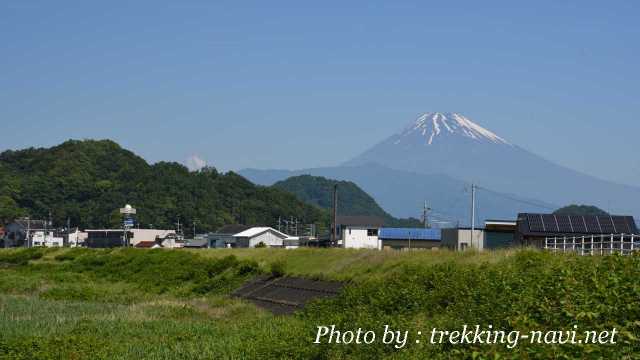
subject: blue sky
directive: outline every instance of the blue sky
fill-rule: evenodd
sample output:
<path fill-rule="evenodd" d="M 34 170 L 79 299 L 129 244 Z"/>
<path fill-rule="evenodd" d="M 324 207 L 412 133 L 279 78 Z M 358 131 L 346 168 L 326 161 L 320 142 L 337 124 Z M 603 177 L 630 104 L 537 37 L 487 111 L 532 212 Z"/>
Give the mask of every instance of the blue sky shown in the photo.
<path fill-rule="evenodd" d="M 419 114 L 427 111 L 459 112 L 510 141 L 561 164 L 613 181 L 640 185 L 640 156 L 638 151 L 640 102 L 638 95 L 640 80 L 640 3 L 636 1 L 436 2 L 343 2 L 234 2 L 127 2 L 3 1 L 0 5 L 0 150 L 54 145 L 68 138 L 111 138 L 153 162 L 160 160 L 182 161 L 194 154 L 223 170 L 248 167 L 269 168 L 295 168 L 333 165 L 348 159 L 399 130 Z"/>

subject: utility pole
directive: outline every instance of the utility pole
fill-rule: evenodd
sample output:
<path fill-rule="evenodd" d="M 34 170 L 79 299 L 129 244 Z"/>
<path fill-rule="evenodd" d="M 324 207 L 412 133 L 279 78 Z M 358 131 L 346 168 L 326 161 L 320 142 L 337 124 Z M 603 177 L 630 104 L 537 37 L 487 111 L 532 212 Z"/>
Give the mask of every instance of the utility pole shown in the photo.
<path fill-rule="evenodd" d="M 178 217 L 176 225 L 177 225 L 177 230 L 176 228 L 177 234 L 181 234 L 181 227 L 180 218 Z"/>
<path fill-rule="evenodd" d="M 473 249 L 473 239 L 475 227 L 475 194 L 476 188 L 475 184 L 472 183 L 471 188 L 471 230 L 470 241 L 470 245 Z"/>
<path fill-rule="evenodd" d="M 43 220 L 43 237 L 42 241 L 41 246 L 45 246 L 47 233 L 47 220 Z M 50 212 L 49 213 L 50 215 Z"/>
<path fill-rule="evenodd" d="M 70 218 L 67 218 L 67 244 L 70 248 L 71 245 L 70 240 Z M 76 246 L 77 244 L 77 237 L 76 239 Z"/>
<path fill-rule="evenodd" d="M 338 199 L 338 184 L 334 184 L 333 199 L 333 209 L 332 220 L 333 226 L 331 230 L 332 230 L 332 245 L 336 246 L 337 244 L 338 231 L 337 226 L 337 209 L 338 203 L 337 205 Z"/>
<path fill-rule="evenodd" d="M 27 217 L 27 228 L 26 239 L 27 247 L 32 247 L 32 242 L 30 236 L 30 221 L 31 221 L 30 217 Z M 16 247 L 17 245 L 17 240 L 16 242 Z"/>
<path fill-rule="evenodd" d="M 425 229 L 430 228 L 430 226 L 428 222 L 428 212 L 432 209 L 428 207 L 426 199 L 424 202 L 423 213 L 423 217 L 424 227 Z"/>
<path fill-rule="evenodd" d="M 193 223 L 193 238 L 195 241 L 196 235 L 196 220 L 194 220 Z"/>

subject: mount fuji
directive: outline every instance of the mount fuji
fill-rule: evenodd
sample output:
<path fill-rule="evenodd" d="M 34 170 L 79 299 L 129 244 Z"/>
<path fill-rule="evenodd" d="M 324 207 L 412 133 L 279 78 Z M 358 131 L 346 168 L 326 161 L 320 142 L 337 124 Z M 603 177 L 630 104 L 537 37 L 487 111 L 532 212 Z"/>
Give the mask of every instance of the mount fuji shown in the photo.
<path fill-rule="evenodd" d="M 460 195 L 460 190 L 472 182 L 480 186 L 478 212 L 482 218 L 500 217 L 515 218 L 518 212 L 530 211 L 547 212 L 552 208 L 573 203 L 595 205 L 614 213 L 640 215 L 640 188 L 606 181 L 556 164 L 524 149 L 459 113 L 430 112 L 420 115 L 400 131 L 353 158 L 336 167 L 293 171 L 243 170 L 239 172 L 255 182 L 267 185 L 291 175 L 305 173 L 353 181 L 374 197 L 382 207 L 396 216 L 415 216 L 420 199 L 426 199 L 432 203 L 434 209 L 438 208 L 463 221 L 468 217 L 467 195 Z M 542 138 L 545 134 L 530 134 Z M 581 146 L 590 146 L 583 142 Z M 454 205 L 461 202 L 463 206 Z"/>
<path fill-rule="evenodd" d="M 444 174 L 468 182 L 473 182 L 490 189 L 557 204 L 580 203 L 591 203 L 614 212 L 640 214 L 640 188 L 612 183 L 563 167 L 523 149 L 460 114 L 435 112 L 421 115 L 401 132 L 390 137 L 344 164 L 350 166 L 374 163 L 395 169 L 427 174 L 432 173 Z"/>

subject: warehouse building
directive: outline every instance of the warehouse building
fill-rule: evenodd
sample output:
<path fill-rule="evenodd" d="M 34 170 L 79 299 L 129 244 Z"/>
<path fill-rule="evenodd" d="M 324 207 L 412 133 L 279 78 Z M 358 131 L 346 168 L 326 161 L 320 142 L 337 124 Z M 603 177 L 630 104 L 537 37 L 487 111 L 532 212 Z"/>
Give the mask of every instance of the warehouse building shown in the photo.
<path fill-rule="evenodd" d="M 409 228 L 380 228 L 378 233 L 383 249 L 394 249 L 398 250 L 407 249 L 430 249 L 440 247 L 441 241 L 441 229 Z"/>
<path fill-rule="evenodd" d="M 514 245 L 514 241 L 517 223 L 515 220 L 485 220 L 484 231 L 484 239 L 483 248 L 488 249 L 496 249 L 510 247 Z"/>
<path fill-rule="evenodd" d="M 228 224 L 230 225 L 225 225 L 220 228 L 215 232 L 207 235 L 209 248 L 219 248 L 236 247 L 236 244 L 234 236 L 235 235 L 251 228 L 252 227 L 244 225 L 238 224 Z"/>
<path fill-rule="evenodd" d="M 283 247 L 284 240 L 289 238 L 289 236 L 281 232 L 270 227 L 253 227 L 234 235 L 233 236 L 237 248 L 252 248 L 263 245 L 267 247 Z"/>

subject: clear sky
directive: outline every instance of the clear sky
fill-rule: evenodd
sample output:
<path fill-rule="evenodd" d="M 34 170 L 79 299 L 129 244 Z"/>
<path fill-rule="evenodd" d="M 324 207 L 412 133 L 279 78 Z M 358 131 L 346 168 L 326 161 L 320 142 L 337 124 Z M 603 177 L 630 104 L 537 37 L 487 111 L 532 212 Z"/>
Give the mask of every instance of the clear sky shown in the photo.
<path fill-rule="evenodd" d="M 161 160 L 184 161 L 193 154 L 221 170 L 247 168 L 297 168 L 333 165 L 348 159 L 395 132 L 424 111 L 459 112 L 510 141 L 561 164 L 611 180 L 640 186 L 640 94 L 640 1 L 468 1 L 315 1 L 261 1 L 252 3 L 241 1 L 164 2 L 14 1 L 0 2 L 0 150 L 53 145 L 69 138 L 111 138 L 153 162 Z"/>

